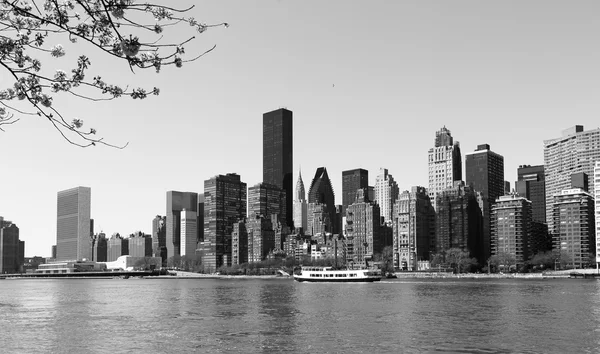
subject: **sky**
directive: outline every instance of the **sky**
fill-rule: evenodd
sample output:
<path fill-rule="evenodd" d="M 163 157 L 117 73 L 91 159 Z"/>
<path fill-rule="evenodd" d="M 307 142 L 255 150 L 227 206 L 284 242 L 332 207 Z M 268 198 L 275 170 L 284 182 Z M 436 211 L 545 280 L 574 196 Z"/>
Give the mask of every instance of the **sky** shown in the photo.
<path fill-rule="evenodd" d="M 387 168 L 402 190 L 428 185 L 427 151 L 434 145 L 435 132 L 445 125 L 460 144 L 463 156 L 482 144 L 490 144 L 491 150 L 504 156 L 505 178 L 513 184 L 519 164 L 543 164 L 543 141 L 561 136 L 561 131 L 577 124 L 589 129 L 599 128 L 600 94 L 600 23 L 597 19 L 600 1 L 365 1 L 213 0 L 200 2 L 188 14 L 205 23 L 229 22 L 230 28 L 215 28 L 198 35 L 188 26 L 166 28 L 165 39 L 184 39 L 195 34 L 197 38 L 185 46 L 188 56 L 218 45 L 212 53 L 181 68 L 166 67 L 157 75 L 153 70 L 131 73 L 127 66 L 83 44 L 67 45 L 67 57 L 43 60 L 44 70 L 66 69 L 82 52 L 92 59 L 91 75 L 101 75 L 103 79 L 132 87 L 160 87 L 161 94 L 142 101 L 125 98 L 108 102 L 87 102 L 68 95 L 56 96 L 54 106 L 70 117 L 77 117 L 112 144 L 130 143 L 123 151 L 101 146 L 83 149 L 68 144 L 49 123 L 38 117 L 26 116 L 0 133 L 1 171 L 0 215 L 16 223 L 26 244 L 25 256 L 51 256 L 51 246 L 56 243 L 57 192 L 81 185 L 92 188 L 92 212 L 96 232 L 129 234 L 139 230 L 150 234 L 152 218 L 166 213 L 166 191 L 173 190 L 203 193 L 204 181 L 218 174 L 237 173 L 250 186 L 262 181 L 262 113 L 283 107 L 294 112 L 294 186 L 300 166 L 307 191 L 316 168 L 325 165 L 333 184 L 337 204 L 341 204 L 341 172 L 352 168 L 367 168 L 371 186 L 380 167 Z M 0 71 L 0 88 L 12 84 L 6 72 Z M 167 3 L 183 7 L 197 2 L 180 0 Z"/>

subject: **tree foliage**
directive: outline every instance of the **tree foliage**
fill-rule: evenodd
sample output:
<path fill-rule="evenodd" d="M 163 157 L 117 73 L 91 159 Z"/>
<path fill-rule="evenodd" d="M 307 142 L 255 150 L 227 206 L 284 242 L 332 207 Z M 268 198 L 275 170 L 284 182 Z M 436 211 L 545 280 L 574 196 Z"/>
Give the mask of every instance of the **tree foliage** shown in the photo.
<path fill-rule="evenodd" d="M 514 255 L 510 253 L 502 251 L 497 253 L 497 254 L 490 257 L 488 261 L 488 264 L 498 271 L 501 269 L 507 271 L 516 266 L 516 259 Z"/>
<path fill-rule="evenodd" d="M 101 144 L 122 148 L 108 143 L 96 135 L 96 129 L 83 127 L 83 119 L 79 117 L 65 117 L 54 103 L 54 97 L 59 94 L 68 94 L 78 98 L 95 101 L 110 100 L 126 96 L 136 99 L 143 99 L 150 95 L 159 95 L 159 88 L 130 88 L 107 82 L 101 75 L 89 76 L 91 60 L 76 43 L 84 42 L 94 47 L 104 58 L 111 57 L 121 61 L 133 71 L 137 69 L 150 69 L 160 72 L 163 66 L 181 67 L 183 63 L 195 60 L 213 50 L 215 46 L 191 58 L 185 59 L 185 45 L 196 37 L 192 35 L 175 42 L 163 42 L 163 32 L 174 26 L 189 26 L 199 34 L 212 27 L 229 25 L 225 23 L 211 25 L 200 22 L 187 14 L 193 7 L 182 9 L 151 3 L 138 3 L 134 0 L 0 0 L 0 67 L 6 70 L 13 81 L 9 87 L 0 88 L 0 130 L 16 122 L 24 115 L 38 116 L 48 120 L 65 139 L 72 144 L 83 147 Z M 69 47 L 78 52 L 70 70 L 48 70 L 42 66 L 42 62 L 65 56 Z"/>

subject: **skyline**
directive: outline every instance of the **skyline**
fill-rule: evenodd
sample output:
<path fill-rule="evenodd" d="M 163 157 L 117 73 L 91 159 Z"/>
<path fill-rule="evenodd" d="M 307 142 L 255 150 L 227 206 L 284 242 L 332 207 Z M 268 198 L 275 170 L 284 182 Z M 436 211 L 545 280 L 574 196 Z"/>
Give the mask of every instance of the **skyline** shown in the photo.
<path fill-rule="evenodd" d="M 600 51 L 593 43 L 600 27 L 594 17 L 600 4 L 582 1 L 576 5 L 557 2 L 447 3 L 404 2 L 397 4 L 346 2 L 317 3 L 267 2 L 209 2 L 196 7 L 194 15 L 207 22 L 228 21 L 232 26 L 226 30 L 208 31 L 187 47 L 188 52 L 216 42 L 217 49 L 199 61 L 159 73 L 137 73 L 133 79 L 127 68 L 114 68 L 102 76 L 123 77 L 122 83 L 137 83 L 160 87 L 162 95 L 139 102 L 119 100 L 106 103 L 70 102 L 69 112 L 85 112 L 84 121 L 114 143 L 131 142 L 124 151 L 105 148 L 81 149 L 66 144 L 55 131 L 38 120 L 25 118 L 0 135 L 0 147 L 5 150 L 2 184 L 11 188 L 0 200 L 0 215 L 16 223 L 26 244 L 25 256 L 47 256 L 56 240 L 56 192 L 82 185 L 93 189 L 91 217 L 95 220 L 95 232 L 130 234 L 138 230 L 150 234 L 153 217 L 166 214 L 164 194 L 170 190 L 202 193 L 204 181 L 218 174 L 237 173 L 249 187 L 262 181 L 262 114 L 285 106 L 294 113 L 294 154 L 293 181 L 297 181 L 299 166 L 309 178 L 320 165 L 326 167 L 335 192 L 336 204 L 341 204 L 342 171 L 358 168 L 369 170 L 369 185 L 373 185 L 379 168 L 387 168 L 403 191 L 415 186 L 428 187 L 427 152 L 434 144 L 435 132 L 445 125 L 460 144 L 463 158 L 482 144 L 489 144 L 493 151 L 505 157 L 505 177 L 514 189 L 518 165 L 543 165 L 543 141 L 559 137 L 562 131 L 577 124 L 588 130 L 598 128 L 600 71 L 597 67 Z M 92 69 L 110 67 L 96 58 Z M 0 71 L 0 83 L 8 80 Z"/>

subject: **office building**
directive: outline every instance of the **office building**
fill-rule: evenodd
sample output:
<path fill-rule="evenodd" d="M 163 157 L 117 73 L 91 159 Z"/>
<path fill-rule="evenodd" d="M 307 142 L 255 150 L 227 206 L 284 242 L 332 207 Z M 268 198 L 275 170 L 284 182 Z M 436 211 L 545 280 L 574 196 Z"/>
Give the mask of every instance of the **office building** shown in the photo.
<path fill-rule="evenodd" d="M 544 163 L 546 198 L 546 218 L 551 232 L 555 229 L 552 221 L 553 211 L 554 196 L 561 193 L 562 190 L 571 189 L 571 175 L 581 172 L 585 173 L 589 176 L 593 175 L 595 161 L 600 161 L 600 128 L 592 130 L 584 131 L 584 127 L 579 124 L 563 131 L 561 137 L 544 141 Z M 589 180 L 589 191 L 594 190 L 594 179 Z"/>
<path fill-rule="evenodd" d="M 152 230 L 153 252 L 153 257 L 161 257 L 163 264 L 166 264 L 168 257 L 167 258 L 166 235 L 166 225 L 167 227 L 166 217 L 158 215 L 152 220 Z"/>
<path fill-rule="evenodd" d="M 92 253 L 91 234 L 91 189 L 88 187 L 78 187 L 58 192 L 57 199 L 57 261 L 68 261 L 87 260 L 91 259 Z"/>
<path fill-rule="evenodd" d="M 294 226 L 295 232 L 303 232 L 300 230 L 306 230 L 307 226 L 307 206 L 306 195 L 303 181 L 300 172 L 299 175 L 296 186 L 296 191 L 294 203 Z"/>
<path fill-rule="evenodd" d="M 527 199 L 516 194 L 501 196 L 497 199 L 492 208 L 491 215 L 491 255 L 509 255 L 514 258 L 517 268 L 525 264 L 525 262 L 531 258 L 530 247 L 532 232 L 532 203 Z"/>
<path fill-rule="evenodd" d="M 112 262 L 117 260 L 120 256 L 129 255 L 129 240 L 123 237 L 118 233 L 114 233 L 108 241 L 107 262 Z"/>
<path fill-rule="evenodd" d="M 515 183 L 515 190 L 518 195 L 531 201 L 532 215 L 532 220 L 536 222 L 546 223 L 546 201 L 545 182 L 544 165 L 538 165 L 534 166 L 528 165 L 520 165 L 517 171 L 518 179 Z"/>
<path fill-rule="evenodd" d="M 285 219 L 289 227 L 293 227 L 293 217 L 292 213 L 293 209 L 292 199 L 293 193 L 293 112 L 286 109 L 282 108 L 269 112 L 263 114 L 263 182 L 274 185 L 284 190 L 286 198 L 284 203 L 286 212 Z"/>
<path fill-rule="evenodd" d="M 197 242 L 202 242 L 204 239 L 204 226 L 203 228 L 204 222 L 204 194 L 198 194 L 197 220 L 196 226 L 197 232 Z"/>
<path fill-rule="evenodd" d="M 275 249 L 275 234 L 270 218 L 265 218 L 264 216 L 256 214 L 250 214 L 247 219 L 246 224 L 246 229 L 248 241 L 248 262 L 259 262 L 266 259 L 267 255 Z"/>
<path fill-rule="evenodd" d="M 22 272 L 24 261 L 24 241 L 19 240 L 19 229 L 15 224 L 0 217 L 0 274 L 10 274 Z"/>
<path fill-rule="evenodd" d="M 237 221 L 233 224 L 232 239 L 232 265 L 238 265 L 243 264 L 248 262 L 248 233 L 246 227 L 246 219 Z"/>
<path fill-rule="evenodd" d="M 308 203 L 307 210 L 307 229 L 304 231 L 305 235 L 313 236 L 318 234 L 323 233 L 331 232 L 332 228 L 332 221 L 329 215 L 327 208 L 325 204 L 315 203 Z"/>
<path fill-rule="evenodd" d="M 166 220 L 167 224 L 165 236 L 165 240 L 167 251 L 167 259 L 172 257 L 181 255 L 181 213 L 184 209 L 189 212 L 198 213 L 198 194 L 193 192 L 167 191 L 166 198 L 167 203 L 166 208 Z"/>
<path fill-rule="evenodd" d="M 266 218 L 270 218 L 273 215 L 277 215 L 277 219 L 285 224 L 286 211 L 285 198 L 286 200 L 285 191 L 274 185 L 263 182 L 248 188 L 247 197 L 248 195 L 248 215 L 253 214 L 262 215 Z"/>
<path fill-rule="evenodd" d="M 180 255 L 183 257 L 194 257 L 198 242 L 197 237 L 198 237 L 197 226 L 197 215 L 195 211 L 191 211 L 184 209 L 180 213 Z"/>
<path fill-rule="evenodd" d="M 480 260 L 487 260 L 491 255 L 491 209 L 493 204 L 499 197 L 504 195 L 504 157 L 490 150 L 489 144 L 482 144 L 477 146 L 476 151 L 466 155 L 465 168 L 465 179 L 466 185 L 470 186 L 476 192 L 480 192 L 483 202 L 481 206 L 483 219 L 482 249 L 476 252 L 482 254 Z"/>
<path fill-rule="evenodd" d="M 577 268 L 584 268 L 591 265 L 596 247 L 594 209 L 594 199 L 592 195 L 580 188 L 565 189 L 559 194 L 554 194 L 554 202 L 552 206 L 553 226 L 552 232 L 553 240 L 553 248 L 560 252 L 561 259 L 568 267 Z"/>
<path fill-rule="evenodd" d="M 436 135 L 433 148 L 429 149 L 428 153 L 429 185 L 428 191 L 433 207 L 437 208 L 436 198 L 437 194 L 448 188 L 452 188 L 455 181 L 462 181 L 462 162 L 459 142 L 454 142 L 451 132 L 445 126 L 435 133 Z"/>
<path fill-rule="evenodd" d="M 417 186 L 411 188 L 411 191 L 403 191 L 399 196 L 394 206 L 392 219 L 393 239 L 393 253 L 394 267 L 406 270 L 417 270 L 418 261 L 428 260 L 429 258 L 431 244 L 435 241 L 435 210 L 432 205 L 428 193 L 424 187 Z"/>
<path fill-rule="evenodd" d="M 140 231 L 138 231 L 129 235 L 128 242 L 128 255 L 135 257 L 152 257 L 152 251 L 153 253 L 152 244 L 152 240 L 151 235 L 147 235 Z"/>
<path fill-rule="evenodd" d="M 335 228 L 336 211 L 335 200 L 335 196 L 332 185 L 325 167 L 319 167 L 316 171 L 315 175 L 311 183 L 308 194 L 308 199 L 309 207 L 310 209 L 310 204 L 322 204 L 327 214 L 332 227 L 333 228 L 326 232 L 337 233 L 339 232 Z M 308 219 L 311 217 L 309 209 L 308 213 Z"/>
<path fill-rule="evenodd" d="M 358 169 L 348 170 L 342 172 L 342 215 L 346 215 L 345 214 L 347 207 L 355 202 L 356 194 L 357 189 L 368 189 L 368 171 L 359 167 Z M 368 199 L 368 192 L 364 194 Z"/>
<path fill-rule="evenodd" d="M 204 238 L 201 249 L 201 256 L 205 269 L 215 270 L 223 265 L 227 266 L 231 266 L 232 248 L 232 240 L 233 224 L 246 218 L 247 206 L 247 188 L 246 183 L 242 182 L 239 175 L 232 173 L 225 175 L 217 175 L 204 182 Z"/>
<path fill-rule="evenodd" d="M 385 222 L 391 222 L 392 219 L 393 207 L 397 199 L 399 192 L 398 186 L 391 174 L 389 174 L 387 169 L 381 168 L 376 178 L 376 183 L 374 187 L 375 197 L 375 203 L 379 204 L 381 215 Z"/>
<path fill-rule="evenodd" d="M 600 263 L 600 239 L 599 241 L 600 235 L 600 161 L 596 161 L 595 164 L 593 178 L 595 205 L 595 227 L 596 243 L 595 245 L 596 263 Z"/>
<path fill-rule="evenodd" d="M 105 233 L 101 233 L 94 235 L 93 240 L 92 238 L 93 249 L 91 261 L 98 262 L 107 262 L 108 243 Z"/>
<path fill-rule="evenodd" d="M 348 239 L 353 243 L 351 253 L 347 254 L 348 260 L 356 264 L 364 264 L 365 261 L 370 261 L 375 253 L 382 253 L 383 245 L 381 234 L 381 218 L 379 205 L 371 202 L 359 202 L 349 205 L 346 211 L 346 231 Z M 361 199 L 359 195 L 356 199 Z M 359 190 L 358 194 L 362 194 Z"/>

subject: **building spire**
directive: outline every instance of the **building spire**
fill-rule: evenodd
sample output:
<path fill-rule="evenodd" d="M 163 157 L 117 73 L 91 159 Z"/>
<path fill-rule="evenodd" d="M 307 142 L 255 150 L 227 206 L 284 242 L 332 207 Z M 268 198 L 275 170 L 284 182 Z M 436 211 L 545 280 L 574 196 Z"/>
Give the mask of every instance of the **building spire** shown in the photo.
<path fill-rule="evenodd" d="M 303 181 L 301 175 L 301 168 L 300 166 L 298 181 L 297 179 L 296 190 L 296 200 L 299 201 L 305 201 L 306 199 L 305 195 L 306 195 Z"/>

